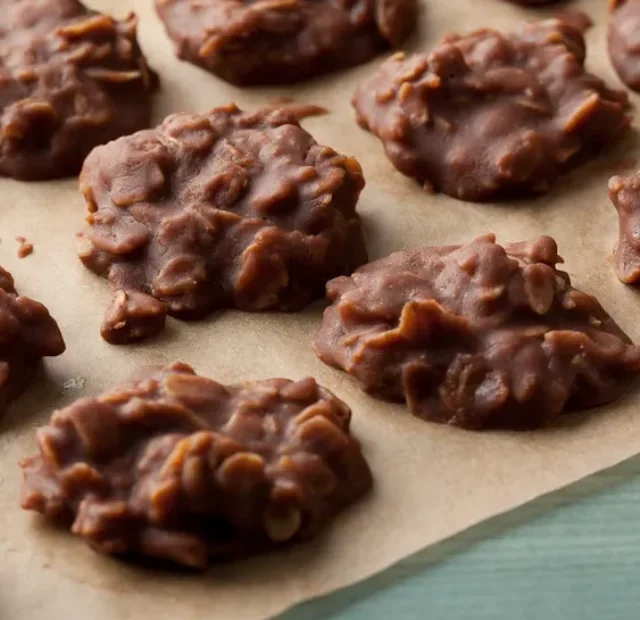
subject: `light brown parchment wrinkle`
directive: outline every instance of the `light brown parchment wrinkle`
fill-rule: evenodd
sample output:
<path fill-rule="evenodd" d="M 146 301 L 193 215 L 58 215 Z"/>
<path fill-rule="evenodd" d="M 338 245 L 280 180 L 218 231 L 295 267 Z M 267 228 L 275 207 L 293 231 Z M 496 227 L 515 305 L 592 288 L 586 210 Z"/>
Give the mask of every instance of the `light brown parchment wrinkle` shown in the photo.
<path fill-rule="evenodd" d="M 423 548 L 479 522 L 640 452 L 639 389 L 608 407 L 570 418 L 563 428 L 533 433 L 470 433 L 413 419 L 404 406 L 384 404 L 365 395 L 349 376 L 324 366 L 310 348 L 321 319 L 321 303 L 298 314 L 245 314 L 233 311 L 216 313 L 200 323 L 179 323 L 169 318 L 166 331 L 157 339 L 128 347 L 113 347 L 100 340 L 99 327 L 112 294 L 107 283 L 86 270 L 76 256 L 74 233 L 83 226 L 84 204 L 74 181 L 27 184 L 0 179 L 0 238 L 12 241 L 18 234 L 27 237 L 38 249 L 27 261 L 17 259 L 14 242 L 0 243 L 0 263 L 14 275 L 22 293 L 44 302 L 59 323 L 68 346 L 64 356 L 46 361 L 47 372 L 3 417 L 0 423 L 0 612 L 1 620 L 65 620 L 82 616 L 94 620 L 192 620 L 265 618 L 297 602 L 358 581 Z M 285 552 L 214 568 L 203 576 L 150 572 L 97 555 L 67 532 L 50 529 L 19 507 L 20 472 L 16 461 L 34 452 L 34 428 L 47 420 L 51 411 L 85 395 L 94 395 L 128 377 L 140 365 L 169 363 L 181 359 L 223 384 L 279 376 L 297 379 L 312 375 L 353 409 L 352 432 L 359 440 L 376 479 L 374 492 L 340 515 L 316 541 Z M 329 115 L 302 121 L 317 141 L 360 160 L 368 183 L 358 204 L 371 260 L 405 248 L 466 242 L 484 233 L 495 232 L 501 241 L 516 241 L 546 234 L 556 238 L 575 286 L 594 295 L 635 342 L 640 342 L 639 293 L 619 283 L 608 261 L 617 235 L 617 217 L 607 198 L 607 181 L 640 151 L 634 135 L 561 181 L 547 196 L 516 205 L 474 204 L 426 194 L 420 186 L 393 169 L 377 139 L 356 126 L 350 102 L 354 87 L 374 72 L 381 60 L 293 88 L 238 89 L 193 66 L 178 61 L 149 0 L 93 0 L 91 6 L 123 16 L 131 7 L 139 14 L 141 46 L 162 80 L 155 113 L 157 122 L 172 111 L 201 111 L 233 101 L 251 111 L 279 97 L 289 96 L 328 107 Z M 430 49 L 448 31 L 466 32 L 480 26 L 509 29 L 518 20 L 552 15 L 558 6 L 533 10 L 494 0 L 423 1 L 421 30 L 408 49 Z M 588 69 L 620 88 L 606 51 L 607 3 L 600 0 L 578 0 L 571 5 L 589 12 L 596 24 L 588 33 Z M 62 384 L 82 376 L 84 387 L 65 391 Z"/>

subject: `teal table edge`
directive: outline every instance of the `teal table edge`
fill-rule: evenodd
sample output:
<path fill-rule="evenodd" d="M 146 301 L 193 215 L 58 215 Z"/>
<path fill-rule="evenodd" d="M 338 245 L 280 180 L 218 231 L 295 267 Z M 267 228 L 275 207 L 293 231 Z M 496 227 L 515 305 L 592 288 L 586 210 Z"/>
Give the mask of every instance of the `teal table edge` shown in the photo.
<path fill-rule="evenodd" d="M 363 582 L 297 606 L 279 616 L 279 620 L 317 620 L 411 619 L 562 620 L 640 620 L 640 457 L 636 457 L 476 526 L 437 545 L 417 553 Z"/>

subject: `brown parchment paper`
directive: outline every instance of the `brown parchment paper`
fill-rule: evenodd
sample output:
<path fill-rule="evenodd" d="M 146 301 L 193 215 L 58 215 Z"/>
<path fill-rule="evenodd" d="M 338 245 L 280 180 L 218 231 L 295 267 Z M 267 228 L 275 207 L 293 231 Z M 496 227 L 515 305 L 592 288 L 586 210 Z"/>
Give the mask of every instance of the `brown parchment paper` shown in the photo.
<path fill-rule="evenodd" d="M 83 226 L 84 205 L 73 181 L 27 184 L 0 179 L 0 263 L 15 274 L 19 290 L 47 304 L 61 326 L 69 348 L 65 356 L 49 361 L 38 382 L 0 421 L 0 620 L 128 620 L 182 620 L 260 618 L 278 613 L 292 604 L 365 578 L 409 554 L 487 518 L 640 452 L 640 392 L 636 390 L 619 402 L 585 416 L 571 416 L 561 428 L 526 434 L 496 433 L 474 434 L 412 419 L 403 407 L 386 404 L 363 395 L 347 375 L 331 370 L 318 361 L 309 347 L 321 316 L 321 304 L 295 315 L 220 313 L 198 324 L 172 322 L 160 340 L 138 346 L 115 348 L 101 341 L 98 329 L 110 292 L 107 284 L 83 268 L 75 254 L 74 233 Z M 51 411 L 82 395 L 95 394 L 131 374 L 140 364 L 162 364 L 179 359 L 193 364 L 199 372 L 224 382 L 280 376 L 299 378 L 313 374 L 354 409 L 353 432 L 360 438 L 376 478 L 375 492 L 346 512 L 315 542 L 276 554 L 212 568 L 206 575 L 180 575 L 143 570 L 96 554 L 68 533 L 56 531 L 19 508 L 20 473 L 16 461 L 34 451 L 34 428 L 46 421 Z M 304 123 L 319 141 L 360 159 L 368 183 L 359 205 L 372 259 L 402 248 L 466 241 L 481 233 L 495 231 L 502 241 L 519 240 L 543 233 L 555 236 L 575 284 L 594 294 L 635 340 L 640 342 L 639 295 L 617 281 L 608 262 L 617 227 L 615 212 L 608 202 L 606 184 L 609 176 L 632 166 L 638 149 L 633 135 L 597 161 L 571 174 L 549 195 L 530 202 L 501 205 L 475 205 L 427 194 L 392 168 L 375 138 L 356 127 L 349 101 L 355 85 L 375 68 L 377 62 L 295 88 L 239 90 L 176 58 L 149 1 L 95 0 L 89 4 L 121 16 L 130 8 L 139 13 L 142 45 L 163 80 L 156 119 L 178 110 L 201 111 L 232 100 L 248 110 L 283 95 L 327 106 L 331 114 Z M 552 11 L 524 9 L 500 0 L 425 0 L 420 32 L 408 48 L 430 48 L 446 31 L 486 26 L 508 27 L 519 18 L 534 18 Z M 605 53 L 606 1 L 585 0 L 570 3 L 589 12 L 597 24 L 588 34 L 590 68 L 619 85 Z M 14 236 L 22 234 L 35 244 L 35 254 L 19 262 Z"/>

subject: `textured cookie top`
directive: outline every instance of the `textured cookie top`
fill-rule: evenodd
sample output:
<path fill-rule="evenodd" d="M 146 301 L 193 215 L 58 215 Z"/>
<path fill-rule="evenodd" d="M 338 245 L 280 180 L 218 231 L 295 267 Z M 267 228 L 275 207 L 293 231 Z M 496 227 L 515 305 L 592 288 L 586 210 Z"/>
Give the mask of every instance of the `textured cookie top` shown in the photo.
<path fill-rule="evenodd" d="M 640 91 L 640 0 L 610 0 L 611 14 L 609 24 L 608 43 L 611 60 L 621 79 L 633 90 Z"/>
<path fill-rule="evenodd" d="M 270 109 L 248 114 L 231 105 L 203 114 L 175 114 L 156 129 L 136 133 L 95 149 L 86 161 L 80 180 L 89 210 L 89 231 L 81 238 L 80 257 L 96 273 L 106 275 L 118 288 L 146 292 L 166 303 L 171 314 L 197 317 L 224 306 L 253 310 L 297 310 L 322 294 L 327 279 L 348 273 L 367 259 L 355 206 L 364 182 L 358 162 L 318 143 L 298 125 L 294 108 Z"/>
<path fill-rule="evenodd" d="M 416 25 L 418 3 L 414 0 L 213 0 L 206 2 L 195 0 L 156 0 L 156 7 L 169 35 L 175 42 L 178 55 L 236 83 L 286 83 L 364 62 L 380 51 L 401 42 Z"/>
<path fill-rule="evenodd" d="M 631 122 L 624 112 L 628 97 L 623 92 L 610 90 L 601 80 L 584 70 L 585 46 L 581 32 L 557 19 L 524 25 L 506 35 L 493 30 L 479 30 L 466 36 L 450 35 L 431 54 L 397 55 L 386 61 L 374 76 L 358 88 L 353 101 L 359 123 L 380 138 L 392 163 L 402 172 L 419 180 L 428 188 L 462 199 L 478 201 L 539 193 L 547 190 L 562 170 L 617 137 Z"/>
<path fill-rule="evenodd" d="M 38 179 L 76 174 L 88 152 L 96 145 L 148 125 L 150 118 L 150 94 L 157 84 L 157 78 L 148 67 L 136 41 L 136 18 L 131 14 L 122 21 L 89 10 L 76 0 L 0 0 L 0 118 L 0 174 L 25 179 Z"/>
<path fill-rule="evenodd" d="M 406 402 L 413 413 L 425 419 L 471 428 L 493 427 L 532 428 L 552 419 L 567 409 L 582 409 L 614 400 L 640 370 L 640 347 L 634 346 L 593 297 L 572 287 L 569 276 L 555 267 L 561 261 L 554 240 L 545 236 L 531 242 L 499 245 L 492 234 L 462 246 L 429 247 L 397 253 L 359 269 L 351 276 L 330 281 L 327 289 L 333 305 L 327 309 L 314 347 L 322 360 L 355 376 L 366 390 L 380 397 Z"/>
<path fill-rule="evenodd" d="M 175 364 L 94 399 L 83 399 L 60 411 L 36 434 L 40 453 L 22 463 L 25 474 L 23 506 L 72 523 L 72 531 L 104 553 L 141 554 L 203 569 L 211 559 L 240 555 L 313 535 L 340 509 L 353 501 L 371 486 L 371 476 L 358 444 L 349 434 L 350 414 L 348 407 L 310 378 L 295 382 L 279 379 L 227 386 L 197 375 L 185 364 Z"/>
<path fill-rule="evenodd" d="M 0 415 L 9 401 L 17 397 L 30 382 L 42 357 L 60 355 L 65 351 L 65 345 L 57 324 L 43 305 L 29 298 L 18 295 L 11 275 L 0 266 Z"/>

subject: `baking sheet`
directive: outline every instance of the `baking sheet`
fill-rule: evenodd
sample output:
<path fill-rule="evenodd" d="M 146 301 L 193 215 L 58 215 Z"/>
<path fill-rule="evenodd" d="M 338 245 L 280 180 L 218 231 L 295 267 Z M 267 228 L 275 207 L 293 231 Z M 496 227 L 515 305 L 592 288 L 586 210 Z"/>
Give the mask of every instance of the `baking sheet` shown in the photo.
<path fill-rule="evenodd" d="M 584 416 L 568 417 L 563 427 L 529 434 L 495 433 L 475 434 L 412 419 L 403 407 L 379 402 L 364 395 L 347 375 L 328 368 L 313 355 L 310 344 L 321 317 L 321 303 L 296 315 L 219 313 L 200 323 L 184 324 L 172 320 L 162 338 L 139 346 L 114 348 L 101 341 L 97 330 L 110 295 L 108 284 L 84 269 L 75 255 L 74 233 L 83 226 L 84 204 L 74 181 L 27 184 L 0 179 L 0 263 L 14 273 L 20 291 L 46 303 L 62 328 L 69 349 L 63 357 L 48 361 L 39 382 L 0 421 L 0 619 L 5 620 L 62 620 L 68 618 L 157 620 L 267 617 L 303 600 L 361 580 L 412 553 L 479 522 L 640 452 L 639 390 L 635 390 L 618 403 Z M 163 364 L 177 359 L 191 363 L 200 372 L 224 382 L 282 376 L 298 379 L 311 374 L 350 404 L 354 412 L 353 432 L 360 438 L 376 479 L 375 491 L 341 516 L 317 541 L 276 554 L 216 567 L 203 576 L 153 572 L 97 555 L 70 534 L 54 530 L 18 507 L 21 475 L 15 462 L 34 451 L 34 429 L 46 421 L 51 411 L 82 395 L 95 394 L 128 376 L 141 364 Z M 618 222 L 607 198 L 606 180 L 631 165 L 639 147 L 633 134 L 604 157 L 565 178 L 549 196 L 518 204 L 478 205 L 427 194 L 392 168 L 375 138 L 356 127 L 349 101 L 356 84 L 377 67 L 377 62 L 296 88 L 240 90 L 176 58 L 149 1 L 96 0 L 89 4 L 121 16 L 131 7 L 140 15 L 142 45 L 163 81 L 156 119 L 178 110 L 201 111 L 232 100 L 248 110 L 285 95 L 326 106 L 331 114 L 304 122 L 319 141 L 360 159 L 368 182 L 359 205 L 372 259 L 403 248 L 462 242 L 492 230 L 501 241 L 526 239 L 543 233 L 555 236 L 575 284 L 596 295 L 634 340 L 640 341 L 639 294 L 616 281 L 609 260 Z M 526 10 L 499 0 L 425 0 L 420 33 L 407 47 L 415 49 L 431 47 L 445 32 L 483 26 L 508 27 L 518 18 L 549 14 L 552 10 Z M 589 11 L 597 25 L 588 33 L 589 67 L 618 85 L 605 53 L 606 1 L 582 0 L 570 4 Z M 23 235 L 35 244 L 35 254 L 19 262 L 14 236 Z"/>

